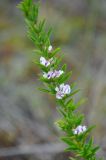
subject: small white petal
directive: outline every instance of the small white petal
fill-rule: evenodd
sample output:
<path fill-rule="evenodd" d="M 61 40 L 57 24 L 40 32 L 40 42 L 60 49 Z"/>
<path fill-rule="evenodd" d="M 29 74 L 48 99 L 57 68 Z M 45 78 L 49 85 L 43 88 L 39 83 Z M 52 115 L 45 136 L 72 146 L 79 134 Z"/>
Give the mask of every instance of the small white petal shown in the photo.
<path fill-rule="evenodd" d="M 51 52 L 53 48 L 51 45 L 48 47 L 48 51 Z"/>
<path fill-rule="evenodd" d="M 57 77 L 61 76 L 64 72 L 61 70 L 59 70 L 58 73 Z"/>
<path fill-rule="evenodd" d="M 83 126 L 83 131 L 85 132 L 87 130 L 86 126 Z"/>
<path fill-rule="evenodd" d="M 77 129 L 76 131 L 75 129 L 74 134 L 78 134 Z"/>
<path fill-rule="evenodd" d="M 57 96 L 56 96 L 58 99 L 58 96 L 62 99 L 65 95 L 70 94 L 71 90 L 71 89 L 69 85 L 64 85 L 64 82 L 62 85 L 61 83 L 59 87 L 56 87 L 57 94 L 56 92 Z M 60 75 L 59 71 L 55 71 L 55 73 L 57 77 L 60 76 Z M 62 74 L 63 72 L 62 70 L 62 72 L 60 71 Z"/>
<path fill-rule="evenodd" d="M 63 90 L 64 86 L 64 83 L 60 85 L 60 90 Z"/>
<path fill-rule="evenodd" d="M 40 57 L 40 64 L 41 64 L 47 67 L 48 66 L 50 65 L 50 62 L 45 59 L 44 57 Z"/>
<path fill-rule="evenodd" d="M 65 95 L 60 92 L 57 92 L 56 95 L 57 100 L 58 99 L 62 99 L 64 96 Z"/>
<path fill-rule="evenodd" d="M 63 90 L 62 88 L 64 94 L 70 94 L 71 90 L 70 86 L 66 84 L 66 85 L 63 86 Z"/>
<path fill-rule="evenodd" d="M 62 97 L 60 95 L 56 94 L 56 98 L 58 99 L 62 99 Z"/>
<path fill-rule="evenodd" d="M 57 88 L 56 86 L 55 91 L 57 91 L 58 93 L 59 90 L 58 86 Z"/>
<path fill-rule="evenodd" d="M 53 78 L 53 71 L 49 71 L 48 74 L 48 79 Z"/>
<path fill-rule="evenodd" d="M 43 75 L 44 78 L 47 78 L 47 73 L 44 72 Z"/>
<path fill-rule="evenodd" d="M 40 57 L 40 62 L 41 64 L 45 64 L 46 60 L 44 57 Z"/>
<path fill-rule="evenodd" d="M 80 125 L 75 129 L 73 131 L 74 134 L 78 134 L 78 135 L 86 131 L 87 130 L 86 126 L 82 126 Z"/>
<path fill-rule="evenodd" d="M 62 74 L 65 72 L 63 70 L 59 70 L 59 73 Z"/>

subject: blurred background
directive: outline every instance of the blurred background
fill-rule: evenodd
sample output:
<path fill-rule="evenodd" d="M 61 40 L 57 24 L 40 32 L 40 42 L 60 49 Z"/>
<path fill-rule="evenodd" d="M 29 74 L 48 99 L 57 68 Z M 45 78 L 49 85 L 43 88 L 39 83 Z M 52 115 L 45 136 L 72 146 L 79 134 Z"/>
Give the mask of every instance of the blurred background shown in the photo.
<path fill-rule="evenodd" d="M 61 132 L 54 124 L 55 120 L 59 118 L 56 109 L 56 104 L 54 98 L 37 90 L 43 85 L 38 81 L 39 68 L 32 62 L 36 56 L 32 49 L 36 48 L 26 36 L 26 29 L 22 13 L 15 7 L 21 0 L 0 0 L 0 160 L 65 160 L 70 154 L 63 153 L 64 145 L 59 139 Z M 53 30 L 53 34 L 51 38 L 51 42 L 54 47 L 60 46 L 64 55 L 64 62 L 68 64 L 68 69 L 73 71 L 73 75 L 70 81 L 76 81 L 78 86 L 81 90 L 81 91 L 76 98 L 87 97 L 87 102 L 80 109 L 86 116 L 86 125 L 96 124 L 96 127 L 92 133 L 95 140 L 95 143 L 100 145 L 101 149 L 97 155 L 106 157 L 106 52 L 106 0 L 42 0 L 41 3 L 40 18 L 47 18 L 47 26 L 52 26 Z"/>

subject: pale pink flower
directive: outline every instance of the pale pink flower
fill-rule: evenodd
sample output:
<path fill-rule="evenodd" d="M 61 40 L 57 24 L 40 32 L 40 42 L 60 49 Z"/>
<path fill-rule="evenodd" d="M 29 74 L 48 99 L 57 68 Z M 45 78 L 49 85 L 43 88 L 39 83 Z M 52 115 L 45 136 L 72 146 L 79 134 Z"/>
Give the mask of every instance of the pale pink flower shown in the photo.
<path fill-rule="evenodd" d="M 40 57 L 40 64 L 44 65 L 44 66 L 48 67 L 49 65 L 54 63 L 54 59 L 52 58 L 48 60 L 47 61 L 44 57 Z"/>
<path fill-rule="evenodd" d="M 79 125 L 76 129 L 73 129 L 73 132 L 76 136 L 78 133 L 78 135 L 85 132 L 87 129 L 87 128 L 88 127 Z"/>
<path fill-rule="evenodd" d="M 41 64 L 47 67 L 50 65 L 50 62 L 43 57 L 40 57 L 40 64 Z"/>
<path fill-rule="evenodd" d="M 43 77 L 49 79 L 53 78 L 57 78 L 61 76 L 64 72 L 61 70 L 57 71 L 57 70 L 53 71 L 50 71 L 47 73 L 44 72 Z"/>
<path fill-rule="evenodd" d="M 55 88 L 55 90 L 57 93 L 56 92 L 56 97 L 57 99 L 61 99 L 66 95 L 70 94 L 71 93 L 71 89 L 69 85 L 68 84 L 64 85 L 64 83 L 62 84 L 58 87 Z"/>

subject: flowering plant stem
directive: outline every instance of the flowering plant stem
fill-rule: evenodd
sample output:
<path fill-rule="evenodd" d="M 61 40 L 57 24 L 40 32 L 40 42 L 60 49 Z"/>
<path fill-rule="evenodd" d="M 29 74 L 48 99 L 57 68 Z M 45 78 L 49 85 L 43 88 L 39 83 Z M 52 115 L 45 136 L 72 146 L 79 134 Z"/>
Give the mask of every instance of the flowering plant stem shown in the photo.
<path fill-rule="evenodd" d="M 23 0 L 18 6 L 23 12 L 25 17 L 25 21 L 27 25 L 28 31 L 28 36 L 33 42 L 37 49 L 35 53 L 39 55 L 39 59 L 36 63 L 40 68 L 42 72 L 40 76 L 40 80 L 44 83 L 45 88 L 40 88 L 41 91 L 46 92 L 55 96 L 56 97 L 56 101 L 58 105 L 57 109 L 61 116 L 61 117 L 56 123 L 63 132 L 65 132 L 65 136 L 61 137 L 61 138 L 68 146 L 65 151 L 71 152 L 74 154 L 74 158 L 70 157 L 68 158 L 71 160 L 77 160 L 81 159 L 86 160 L 97 160 L 96 155 L 96 153 L 99 148 L 98 146 L 94 146 L 93 138 L 89 136 L 90 133 L 93 128 L 94 127 L 86 127 L 85 125 L 81 125 L 84 123 L 84 115 L 77 111 L 77 109 L 81 104 L 83 100 L 81 100 L 78 102 L 74 102 L 73 96 L 80 90 L 75 90 L 75 86 L 73 82 L 71 85 L 67 84 L 66 85 L 67 80 L 71 77 L 72 73 L 73 72 L 66 72 L 67 68 L 67 65 L 65 64 L 61 66 L 61 70 L 59 70 L 60 65 L 61 61 L 62 58 L 58 56 L 59 51 L 60 53 L 60 48 L 56 48 L 52 47 L 50 40 L 51 30 L 46 31 L 45 26 L 45 20 L 41 21 L 38 21 L 38 19 L 39 3 L 34 4 L 32 0 Z"/>

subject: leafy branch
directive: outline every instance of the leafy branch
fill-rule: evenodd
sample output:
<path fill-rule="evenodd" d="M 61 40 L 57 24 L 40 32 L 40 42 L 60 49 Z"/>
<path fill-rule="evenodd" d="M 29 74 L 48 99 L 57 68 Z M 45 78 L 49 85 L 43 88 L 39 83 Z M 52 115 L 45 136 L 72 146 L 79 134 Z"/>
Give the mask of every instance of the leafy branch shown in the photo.
<path fill-rule="evenodd" d="M 62 65 L 61 64 L 62 56 L 58 55 L 61 50 L 60 48 L 56 48 L 52 47 L 50 40 L 50 37 L 52 32 L 51 28 L 47 31 L 46 32 L 45 25 L 45 20 L 41 21 L 38 20 L 39 4 L 40 3 L 35 3 L 34 4 L 32 0 L 23 0 L 18 6 L 23 12 L 25 17 L 25 21 L 27 25 L 28 31 L 28 36 L 33 42 L 36 47 L 36 54 L 40 55 L 39 56 L 39 60 L 35 62 L 39 67 L 41 70 L 41 75 L 39 76 L 40 80 L 44 83 L 45 88 L 40 88 L 41 91 L 46 92 L 55 96 L 56 97 L 56 101 L 58 105 L 57 111 L 59 112 L 61 117 L 56 123 L 65 134 L 65 136 L 60 138 L 69 146 L 66 149 L 66 151 L 75 153 L 74 154 L 74 158 L 70 158 L 70 160 L 79 160 L 79 158 L 85 160 L 97 160 L 96 155 L 96 153 L 99 148 L 98 146 L 94 146 L 94 142 L 92 137 L 89 135 L 93 127 L 86 127 L 85 125 L 81 125 L 84 123 L 84 115 L 77 111 L 77 108 L 82 104 L 83 100 L 78 101 L 80 102 L 75 103 L 73 97 L 78 91 L 80 91 L 75 89 L 74 82 L 70 85 L 66 83 L 71 77 L 72 76 L 72 72 L 67 72 L 67 66 L 66 64 Z M 61 66 L 61 70 L 59 69 L 60 67 Z"/>

